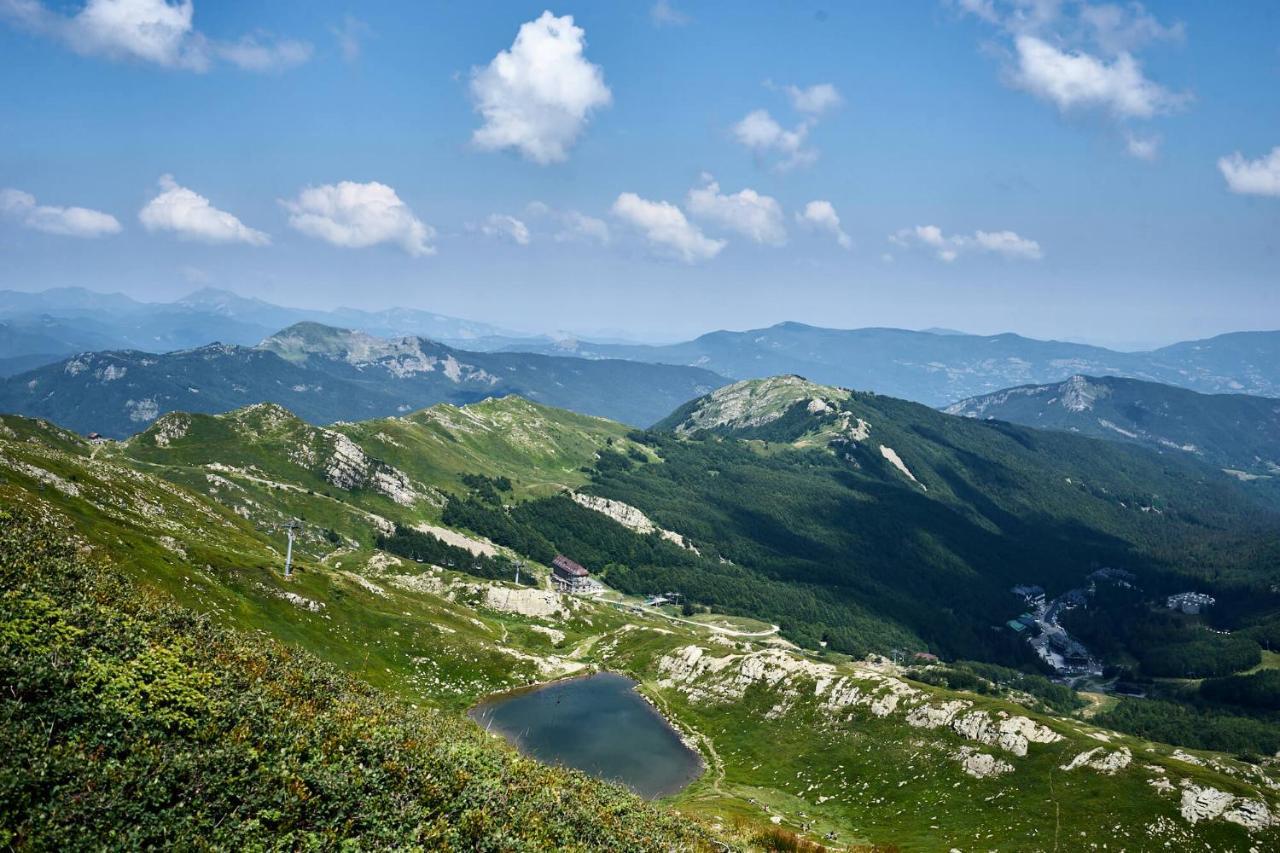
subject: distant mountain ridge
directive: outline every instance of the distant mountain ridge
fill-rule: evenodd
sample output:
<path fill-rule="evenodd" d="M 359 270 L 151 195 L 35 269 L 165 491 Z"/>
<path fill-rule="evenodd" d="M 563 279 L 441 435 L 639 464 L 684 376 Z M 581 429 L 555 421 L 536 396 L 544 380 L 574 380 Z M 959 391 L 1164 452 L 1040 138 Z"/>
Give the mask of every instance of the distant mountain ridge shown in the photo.
<path fill-rule="evenodd" d="M 944 409 L 949 414 L 1006 421 L 1028 426 L 1069 431 L 1095 437 L 1144 445 L 1156 450 L 1194 457 L 1243 477 L 1280 476 L 1280 400 L 1239 394 L 1209 395 L 1156 383 L 1117 377 L 1095 377 L 1076 375 L 1060 383 L 1021 386 L 960 401 Z"/>
<path fill-rule="evenodd" d="M 1280 332 L 1240 332 L 1200 341 L 1185 342 L 1149 352 L 1126 353 L 1078 343 L 1037 340 L 1010 333 L 988 336 L 886 328 L 828 329 L 788 321 L 760 330 L 712 332 L 687 342 L 663 346 L 622 346 L 563 341 L 532 348 L 521 343 L 506 349 L 576 355 L 586 358 L 618 358 L 704 367 L 735 380 L 794 373 L 818 383 L 871 391 L 935 406 L 1020 385 L 1059 382 L 1074 374 L 1126 376 L 1190 388 L 1206 393 L 1242 393 L 1280 397 Z"/>
<path fill-rule="evenodd" d="M 101 350 L 138 350 L 158 353 L 197 347 L 214 340 L 235 345 L 253 345 L 280 329 L 306 320 L 387 337 L 414 335 L 472 349 L 489 350 L 509 346 L 526 336 L 498 326 L 414 309 L 396 308 L 373 312 L 344 307 L 328 311 L 282 307 L 260 299 L 243 297 L 226 290 L 204 288 L 170 303 L 142 303 L 120 293 L 104 294 L 82 288 L 58 288 L 36 293 L 0 290 L 0 376 L 9 375 L 77 353 Z M 531 342 L 537 346 L 551 339 L 539 337 Z"/>
<path fill-rule="evenodd" d="M 703 369 L 625 361 L 595 361 L 521 353 L 484 353 L 465 351 L 419 337 L 388 339 L 305 321 L 285 329 L 250 347 L 219 343 L 161 354 L 130 350 L 83 353 L 0 381 L 0 411 L 46 418 L 69 429 L 121 438 L 137 432 L 164 413 L 175 410 L 216 413 L 260 402 L 280 403 L 315 424 L 395 415 L 443 402 L 461 404 L 514 394 L 538 402 L 640 426 L 648 425 L 687 400 L 725 384 L 724 378 Z"/>

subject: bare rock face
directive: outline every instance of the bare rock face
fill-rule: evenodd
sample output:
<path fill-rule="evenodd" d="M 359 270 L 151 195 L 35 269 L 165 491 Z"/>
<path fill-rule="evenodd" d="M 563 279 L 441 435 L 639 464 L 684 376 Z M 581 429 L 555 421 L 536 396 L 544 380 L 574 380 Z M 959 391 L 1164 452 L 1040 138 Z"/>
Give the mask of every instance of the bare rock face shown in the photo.
<path fill-rule="evenodd" d="M 332 449 L 324 465 L 323 475 L 327 481 L 338 487 L 348 491 L 358 488 L 371 488 L 402 505 L 410 505 L 422 497 L 413 487 L 407 476 L 393 467 L 369 458 L 359 446 L 344 434 L 326 430 L 325 434 L 332 442 Z"/>
<path fill-rule="evenodd" d="M 920 728 L 934 729 L 950 724 L 959 713 L 971 707 L 972 703 L 964 700 L 954 700 L 938 705 L 920 705 L 908 712 L 906 719 L 909 725 Z"/>
<path fill-rule="evenodd" d="M 663 538 L 691 551 L 698 552 L 681 534 L 659 527 L 639 509 L 623 502 L 602 497 L 574 492 L 571 496 L 574 501 L 585 508 L 601 513 L 629 529 L 642 535 L 656 532 Z"/>
<path fill-rule="evenodd" d="M 155 422 L 151 432 L 155 445 L 162 448 L 168 447 L 173 442 L 179 440 L 187 434 L 191 423 L 191 416 L 185 413 L 171 413 L 165 415 Z"/>
<path fill-rule="evenodd" d="M 1100 746 L 1080 753 L 1059 769 L 1068 771 L 1086 767 L 1107 775 L 1113 775 L 1129 766 L 1132 760 L 1131 751 L 1125 747 L 1111 752 Z"/>
<path fill-rule="evenodd" d="M 953 756 L 960 760 L 964 772 L 973 777 L 979 779 L 1002 775 L 1014 771 L 1013 765 L 990 754 L 977 751 L 970 747 L 962 747 Z"/>
<path fill-rule="evenodd" d="M 984 711 L 975 711 L 954 720 L 951 724 L 952 729 L 966 739 L 997 746 L 1017 756 L 1026 756 L 1029 743 L 1051 743 L 1062 739 L 1060 735 L 1026 717 L 1014 716 L 995 721 Z"/>
<path fill-rule="evenodd" d="M 1200 821 L 1218 818 L 1240 825 L 1251 831 L 1261 830 L 1276 825 L 1277 817 L 1271 814 L 1266 803 L 1260 799 L 1239 797 L 1209 786 L 1201 786 L 1183 779 L 1180 811 L 1184 819 L 1194 824 Z"/>

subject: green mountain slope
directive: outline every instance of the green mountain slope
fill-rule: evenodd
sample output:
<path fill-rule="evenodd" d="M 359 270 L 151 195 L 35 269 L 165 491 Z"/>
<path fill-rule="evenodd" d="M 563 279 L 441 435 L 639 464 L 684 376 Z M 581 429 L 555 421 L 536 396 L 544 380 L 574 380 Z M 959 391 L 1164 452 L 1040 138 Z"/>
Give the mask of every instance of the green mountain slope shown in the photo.
<path fill-rule="evenodd" d="M 1113 377 L 1089 377 L 1076 375 L 1062 383 L 1022 386 L 961 401 L 945 408 L 947 413 L 977 418 L 996 419 L 1041 428 L 1063 430 L 1105 439 L 1137 443 L 1161 452 L 1191 456 L 1219 468 L 1242 472 L 1246 476 L 1280 476 L 1280 403 L 1274 399 L 1235 394 L 1207 395 L 1156 383 Z"/>
<path fill-rule="evenodd" d="M 702 848 L 703 829 L 606 784 L 518 757 L 459 716 L 410 708 L 304 653 L 254 635 L 227 630 L 158 596 L 144 595 L 114 573 L 85 559 L 67 529 L 6 508 L 0 511 L 0 674 L 5 684 L 0 739 L 7 769 L 0 777 L 0 836 L 7 846 L 29 849 L 168 846 L 194 840 L 213 848 L 283 847 L 328 848 L 421 846 L 432 849 L 672 850 Z"/>
<path fill-rule="evenodd" d="M 280 403 L 312 423 L 365 419 L 402 413 L 440 402 L 461 404 L 514 393 L 537 402 L 639 425 L 650 424 L 681 403 L 721 385 L 725 380 L 703 369 L 620 361 L 597 361 L 526 354 L 470 353 L 419 338 L 384 339 L 310 323 L 300 323 L 264 340 L 257 348 L 217 344 L 196 349 L 159 354 L 130 351 L 86 353 L 0 381 L 0 411 L 50 419 L 68 428 L 116 437 L 134 434 L 166 411 L 223 412 L 257 402 Z"/>
<path fill-rule="evenodd" d="M 852 651 L 901 640 L 901 628 L 938 651 L 969 656 L 1003 653 L 992 627 L 1016 616 L 1023 604 L 1007 592 L 1015 583 L 1035 583 L 1057 592 L 1077 585 L 1098 565 L 1124 566 L 1156 589 L 1211 577 L 1265 588 L 1275 570 L 1256 548 L 1261 541 L 1275 554 L 1275 517 L 1228 477 L 1194 464 L 1162 459 L 1135 448 L 1007 425 L 952 417 L 920 405 L 783 378 L 734 384 L 682 408 L 646 438 L 664 464 L 609 468 L 594 479 L 592 491 L 643 509 L 656 523 L 717 549 L 718 555 L 759 576 L 751 583 L 692 567 L 664 566 L 661 577 L 689 594 L 742 609 L 776 608 L 776 619 L 810 642 L 823 638 Z"/>
<path fill-rule="evenodd" d="M 605 581 L 637 590 L 694 589 L 697 573 L 734 579 L 760 613 L 782 612 L 801 588 L 824 620 L 860 601 L 838 585 L 841 563 L 800 583 L 777 569 L 779 553 L 807 571 L 823 571 L 827 534 L 940 537 L 927 514 L 994 526 L 983 541 L 998 553 L 1020 515 L 994 512 L 1023 492 L 1013 478 L 971 520 L 945 465 L 971 476 L 981 458 L 1029 472 L 1024 443 L 1044 439 L 1039 452 L 1101 448 L 1100 468 L 1149 454 L 1077 438 L 981 424 L 886 399 L 788 382 L 757 390 L 782 415 L 766 419 L 741 413 L 769 438 L 736 439 L 726 434 L 627 434 L 619 425 L 538 407 L 514 398 L 329 429 L 314 428 L 274 406 L 259 406 L 218 417 L 171 414 L 128 443 L 97 445 L 49 424 L 16 417 L 0 418 L 0 502 L 75 530 L 107 573 L 102 583 L 72 580 L 35 621 L 56 626 L 62 609 L 127 606 L 130 614 L 168 600 L 188 608 L 113 657 L 101 655 L 115 707 L 91 691 L 67 730 L 60 773 L 95 786 L 68 807 L 97 810 L 116 825 L 134 768 L 161 768 L 128 824 L 146 832 L 167 815 L 198 829 L 218 820 L 221 800 L 198 802 L 173 772 L 197 762 L 209 781 L 226 767 L 275 769 L 270 792 L 251 774 L 236 775 L 247 806 L 222 824 L 234 840 L 280 825 L 323 834 L 347 819 L 373 844 L 413 838 L 414 831 L 497 832 L 507 819 L 528 815 L 514 837 L 493 847 L 563 843 L 581 811 L 536 818 L 557 791 L 576 790 L 585 810 L 616 797 L 582 844 L 627 848 L 626 834 L 645 826 L 655 844 L 679 844 L 680 832 L 709 832 L 742 849 L 765 848 L 767 830 L 908 849 L 1029 849 L 1099 845 L 1264 849 L 1276 843 L 1275 768 L 1107 732 L 1018 688 L 974 680 L 968 692 L 939 686 L 938 663 L 907 669 L 878 657 L 853 659 L 792 625 L 787 634 L 814 643 L 805 650 L 722 612 L 684 618 L 610 593 L 596 600 L 472 577 L 464 565 L 434 566 L 397 558 L 371 547 L 384 522 L 440 525 L 460 507 L 473 505 L 549 537 L 556 547 L 605 572 Z M 518 762 L 501 744 L 466 734 L 459 713 L 487 693 L 595 668 L 628 673 L 701 752 L 708 770 L 665 807 L 706 818 L 706 831 L 642 809 L 632 799 Z M 210 741 L 176 738 L 181 760 L 164 765 L 161 738 L 106 739 L 102 720 L 120 706 L 149 726 L 173 709 L 191 711 L 190 674 L 211 673 L 226 682 L 198 688 L 197 717 Z M 227 744 L 227 722 L 251 713 L 257 696 L 234 668 L 239 659 L 265 662 L 261 710 L 300 727 L 284 747 L 254 722 Z M 430 765 L 442 816 L 435 824 L 412 819 L 421 754 L 398 738 L 418 732 L 432 757 L 440 738 L 457 746 Z M 347 746 L 336 706 L 383 763 L 347 761 L 292 749 L 317 729 Z M 874 582 L 895 595 L 916 598 L 957 563 L 903 560 Z M 0 824 L 45 825 L 41 839 L 80 838 L 32 805 L 44 790 L 28 787 Z M 880 637 L 909 645 L 913 633 L 897 612 L 861 611 Z M 282 578 L 283 534 L 271 522 L 303 517 L 294 578 Z M 342 436 L 361 451 L 365 479 L 330 476 Z M 500 799 L 489 824 L 448 810 L 458 800 L 468 809 L 478 789 Z M 1216 516 L 1236 534 L 1237 487 L 1225 478 Z M 468 473 L 496 479 L 524 470 L 495 503 Z M 1125 515 L 1119 500 L 1099 492 L 1090 524 Z M 121 756 L 129 772 L 105 779 L 85 756 Z M 624 486 L 653 529 L 618 503 L 593 502 L 583 491 L 620 497 Z M 365 693 L 314 661 L 345 670 L 393 699 Z M 878 451 L 877 439 L 898 450 L 915 483 Z M 388 798 L 401 805 L 399 830 L 380 824 Z M 41 702 L 59 702 L 72 693 L 64 682 L 45 688 Z M 814 516 L 829 496 L 849 493 L 855 500 Z M 389 467 L 424 498 L 398 502 L 399 481 Z M 289 799 L 295 777 L 306 785 L 307 809 Z M 1134 461 L 1124 475 L 1142 484 L 1152 469 Z M 445 785 L 451 765 L 471 774 L 458 786 Z M 398 701 L 440 709 L 438 716 L 403 710 Z M 557 480 L 580 497 L 547 497 Z M 977 584 L 989 567 L 975 562 L 965 577 Z M 0 635 L 44 638 L 32 626 Z M 545 584 L 546 569 L 529 560 L 525 568 Z M 451 533 L 484 545 L 476 528 Z M 1139 556 L 1147 543 L 1119 541 Z M 832 411 L 808 412 L 816 396 Z M 690 536 L 680 544 L 656 528 Z M 39 551 L 21 538 L 20 556 Z"/>

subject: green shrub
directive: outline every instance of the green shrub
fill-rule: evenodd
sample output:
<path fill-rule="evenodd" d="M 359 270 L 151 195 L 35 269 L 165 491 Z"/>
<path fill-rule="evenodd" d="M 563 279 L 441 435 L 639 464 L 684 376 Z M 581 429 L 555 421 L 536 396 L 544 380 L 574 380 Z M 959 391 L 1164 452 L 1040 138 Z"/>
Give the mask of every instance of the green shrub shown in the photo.
<path fill-rule="evenodd" d="M 218 849 L 647 850 L 703 849 L 703 828 L 688 819 L 646 804 L 624 789 L 524 758 L 459 716 L 412 708 L 313 658 L 253 634 L 236 633 L 129 584 L 120 574 L 81 558 L 69 530 L 0 508 L 0 753 L 0 847 L 37 850 L 194 847 Z"/>

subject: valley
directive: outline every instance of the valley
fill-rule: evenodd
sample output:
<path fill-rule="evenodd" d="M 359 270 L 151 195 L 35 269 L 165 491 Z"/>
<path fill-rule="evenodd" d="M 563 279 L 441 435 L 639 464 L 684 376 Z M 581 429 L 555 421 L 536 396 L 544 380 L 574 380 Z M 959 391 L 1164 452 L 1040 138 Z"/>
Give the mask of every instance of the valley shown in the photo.
<path fill-rule="evenodd" d="M 139 585 L 225 626 L 299 649 L 405 703 L 457 716 L 493 693 L 601 670 L 628 676 L 699 754 L 707 770 L 664 802 L 707 836 L 745 847 L 775 828 L 830 845 L 1018 849 L 1061 842 L 1064 826 L 1087 843 L 1262 845 L 1274 834 L 1277 782 L 1269 765 L 1098 728 L 1037 682 L 1012 682 L 1007 670 L 930 661 L 929 653 L 1017 659 L 1019 641 L 992 632 L 1022 606 L 988 555 L 982 565 L 990 580 L 962 568 L 971 534 L 987 554 L 1011 547 L 1009 578 L 1071 585 L 1094 554 L 1122 551 L 1157 579 L 1172 571 L 1144 527 L 1207 533 L 1191 512 L 1251 513 L 1240 484 L 1150 466 L 1140 452 L 1073 437 L 1007 432 L 910 404 L 787 379 L 732 388 L 673 414 L 661 431 L 643 431 L 510 398 L 329 427 L 314 427 L 275 405 L 259 405 L 222 415 L 169 413 L 129 441 L 93 443 L 48 423 L 5 415 L 0 437 L 0 493 L 7 505 L 73 529 L 87 551 Z M 1057 542 L 1058 560 L 1018 544 L 1019 489 L 983 489 L 991 504 L 976 502 L 965 481 L 991 468 L 1043 465 L 1070 465 L 1071 486 L 1063 469 L 1025 469 L 1067 491 L 1038 493 L 1034 503 L 1107 533 Z M 871 555 L 892 546 L 873 531 L 892 528 L 920 500 L 920 534 L 950 549 L 905 557 L 929 582 L 879 572 Z M 559 550 L 582 562 L 609 587 L 634 597 L 563 594 L 549 588 L 549 560 Z M 420 562 L 376 547 L 400 527 L 424 529 L 439 562 Z M 1178 494 L 1159 515 L 1132 510 L 1120 484 Z M 282 578 L 283 522 L 302 519 L 292 580 Z M 642 602 L 668 590 L 678 592 L 701 614 L 657 613 Z M 735 614 L 776 620 L 782 631 L 725 629 Z M 925 588 L 945 589 L 956 615 L 932 609 Z M 837 541 L 857 562 L 819 569 Z M 827 477 L 854 500 L 845 510 L 821 505 L 835 495 Z M 683 500 L 659 487 L 666 481 L 691 490 Z M 893 663 L 892 647 L 908 649 L 909 662 Z M 910 477 L 879 450 L 892 447 Z M 777 504 L 742 503 L 767 493 Z M 771 518 L 788 519 L 789 541 Z M 826 519 L 857 519 L 852 529 Z M 1229 570 L 1246 578 L 1246 561 Z"/>

